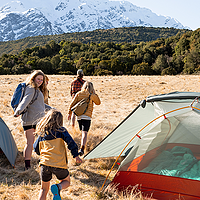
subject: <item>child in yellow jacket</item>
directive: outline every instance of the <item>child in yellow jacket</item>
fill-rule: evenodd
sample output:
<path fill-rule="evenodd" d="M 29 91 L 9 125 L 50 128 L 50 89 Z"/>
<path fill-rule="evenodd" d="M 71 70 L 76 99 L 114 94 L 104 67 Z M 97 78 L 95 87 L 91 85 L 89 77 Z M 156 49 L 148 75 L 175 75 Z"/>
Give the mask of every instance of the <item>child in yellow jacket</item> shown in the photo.
<path fill-rule="evenodd" d="M 60 193 L 61 189 L 64 189 L 70 186 L 70 178 L 68 169 L 67 164 L 67 154 L 65 146 L 65 142 L 66 142 L 71 153 L 76 160 L 77 164 L 82 162 L 78 155 L 78 147 L 77 145 L 68 132 L 63 126 L 63 115 L 58 110 L 52 109 L 45 115 L 37 125 L 36 129 L 36 133 L 40 135 L 34 144 L 34 149 L 37 154 L 40 155 L 40 162 L 39 164 L 41 168 L 41 179 L 42 183 L 40 192 L 39 196 L 39 200 L 46 200 L 46 197 L 49 190 L 50 185 L 50 181 L 52 178 L 52 174 L 55 174 L 58 179 L 60 180 L 60 184 L 53 184 L 51 187 L 51 191 L 54 195 L 53 200 L 61 200 Z"/>

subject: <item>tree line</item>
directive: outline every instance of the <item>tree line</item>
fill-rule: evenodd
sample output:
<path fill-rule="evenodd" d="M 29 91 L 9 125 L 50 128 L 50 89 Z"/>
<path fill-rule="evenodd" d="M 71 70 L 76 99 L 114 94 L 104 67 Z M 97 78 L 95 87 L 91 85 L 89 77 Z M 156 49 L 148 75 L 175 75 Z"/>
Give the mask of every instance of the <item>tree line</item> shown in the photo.
<path fill-rule="evenodd" d="M 190 31 L 185 29 L 165 28 L 143 27 L 122 27 L 124 28 L 105 29 L 100 29 L 92 31 L 80 32 L 70 33 L 66 33 L 58 35 L 45 35 L 32 37 L 28 37 L 18 40 L 4 42 L 0 42 L 0 56 L 6 53 L 13 54 L 17 54 L 23 50 L 27 48 L 31 48 L 35 46 L 43 46 L 52 40 L 59 44 L 62 40 L 73 42 L 80 42 L 85 44 L 93 42 L 99 43 L 108 41 L 109 42 L 120 43 L 125 42 L 139 44 L 141 41 L 146 42 L 155 40 L 158 38 L 167 38 L 175 35 L 178 33 L 184 33 Z"/>
<path fill-rule="evenodd" d="M 142 41 L 138 44 L 130 42 L 119 42 L 121 43 L 110 41 L 84 43 L 80 41 L 73 41 L 63 40 L 59 42 L 52 40 L 42 46 L 36 46 L 29 48 L 27 48 L 17 54 L 3 54 L 0 58 L 0 74 L 17 74 L 30 73 L 31 70 L 40 69 L 47 74 L 75 74 L 78 68 L 83 69 L 85 75 L 165 75 L 188 74 L 198 73 L 200 70 L 200 29 L 193 31 L 187 31 L 184 33 L 177 33 L 176 35 L 166 38 L 158 38 L 152 41 L 148 41 L 146 42 Z"/>

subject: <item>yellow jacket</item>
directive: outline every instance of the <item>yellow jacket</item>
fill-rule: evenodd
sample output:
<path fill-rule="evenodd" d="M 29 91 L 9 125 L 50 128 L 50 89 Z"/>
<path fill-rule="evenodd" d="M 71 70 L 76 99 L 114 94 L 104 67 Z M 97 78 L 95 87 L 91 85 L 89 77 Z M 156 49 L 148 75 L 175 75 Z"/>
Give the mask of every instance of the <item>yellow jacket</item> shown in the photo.
<path fill-rule="evenodd" d="M 67 146 L 74 158 L 78 156 L 78 147 L 77 145 L 71 136 L 68 132 L 64 127 L 63 127 L 56 131 L 51 131 L 48 135 L 46 131 L 44 137 L 40 136 L 38 137 L 33 146 L 34 147 L 34 151 L 39 155 L 40 155 L 40 161 L 39 165 L 43 164 L 44 165 L 54 167 L 67 169 L 67 154 L 66 147 L 65 143 L 67 143 Z"/>
<path fill-rule="evenodd" d="M 83 114 L 90 117 L 91 118 L 92 118 L 93 106 L 94 102 L 96 105 L 100 105 L 101 103 L 101 102 L 97 94 L 92 93 L 90 97 L 90 101 L 88 105 L 88 107 L 87 111 Z M 73 106 L 84 98 L 85 98 L 89 97 L 89 92 L 87 91 L 81 91 L 77 92 L 75 96 L 72 100 L 71 105 L 70 103 L 68 114 L 71 114 L 72 113 L 71 109 Z"/>

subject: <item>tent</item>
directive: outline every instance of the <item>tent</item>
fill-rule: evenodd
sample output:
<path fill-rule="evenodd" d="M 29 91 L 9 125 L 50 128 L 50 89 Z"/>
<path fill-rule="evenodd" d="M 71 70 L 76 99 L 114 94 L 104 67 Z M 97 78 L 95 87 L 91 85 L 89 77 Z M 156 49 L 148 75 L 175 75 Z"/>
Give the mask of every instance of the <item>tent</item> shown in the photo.
<path fill-rule="evenodd" d="M 191 200 L 200 199 L 200 110 L 200 103 L 199 101 L 200 93 L 194 92 L 173 92 L 173 93 L 151 96 L 140 102 L 140 104 L 109 134 L 92 150 L 83 158 L 88 159 L 104 157 L 125 156 L 124 160 L 120 164 L 118 171 L 110 184 L 116 185 L 117 189 L 122 191 L 126 189 L 131 190 L 137 184 L 144 195 L 153 197 L 155 199 L 167 200 L 180 199 Z"/>
<path fill-rule="evenodd" d="M 12 166 L 14 167 L 16 158 L 17 156 L 18 150 L 16 144 L 12 135 L 8 127 L 2 119 L 1 117 L 0 120 L 0 147 L 3 152 Z"/>

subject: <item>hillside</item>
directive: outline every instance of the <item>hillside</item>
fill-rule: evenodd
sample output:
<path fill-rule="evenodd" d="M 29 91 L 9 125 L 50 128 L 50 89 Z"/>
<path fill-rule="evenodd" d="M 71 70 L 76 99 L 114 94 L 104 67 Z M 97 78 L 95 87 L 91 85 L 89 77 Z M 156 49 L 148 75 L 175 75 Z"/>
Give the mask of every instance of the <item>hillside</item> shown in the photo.
<path fill-rule="evenodd" d="M 162 37 L 152 41 L 135 43 L 133 42 L 124 42 L 118 43 L 104 40 L 103 36 L 102 42 L 89 42 L 85 43 L 78 41 L 61 40 L 60 35 L 57 37 L 58 42 L 52 40 L 46 43 L 46 40 L 42 40 L 46 45 L 40 46 L 35 46 L 21 51 L 17 54 L 3 54 L 0 58 L 0 75 L 25 74 L 29 73 L 33 70 L 40 69 L 47 74 L 55 74 L 74 75 L 79 68 L 83 69 L 84 74 L 88 76 L 105 75 L 166 75 L 189 74 L 200 74 L 200 29 L 193 31 L 187 31 L 184 33 L 178 33 L 175 35 L 166 38 Z M 128 39 L 128 27 L 124 33 Z M 123 41 L 123 36 L 116 37 L 112 34 L 113 38 L 121 38 Z M 143 37 L 147 39 L 148 37 L 144 33 Z M 14 43 L 9 45 L 14 47 Z M 164 35 L 162 30 L 160 34 Z M 83 38 L 89 38 L 85 35 Z M 138 31 L 136 28 L 135 35 Z"/>
<path fill-rule="evenodd" d="M 42 36 L 28 37 L 23 39 L 4 42 L 0 42 L 0 56 L 4 54 L 17 54 L 27 48 L 31 48 L 37 46 L 42 46 L 46 44 L 52 40 L 58 43 L 63 40 L 67 41 L 71 41 L 80 42 L 85 44 L 95 42 L 99 43 L 107 41 L 116 43 L 120 43 L 124 42 L 133 43 L 137 44 L 141 42 L 147 42 L 155 40 L 159 38 L 168 38 L 175 35 L 179 33 L 182 34 L 188 32 L 189 30 L 182 29 L 166 28 L 141 27 L 125 27 L 123 28 L 117 28 L 104 30 L 98 29 L 100 30 L 82 32 L 70 33 L 66 33 L 58 35 L 50 35 Z"/>

